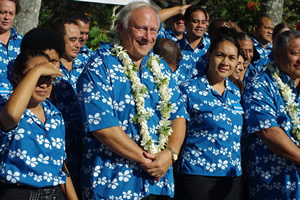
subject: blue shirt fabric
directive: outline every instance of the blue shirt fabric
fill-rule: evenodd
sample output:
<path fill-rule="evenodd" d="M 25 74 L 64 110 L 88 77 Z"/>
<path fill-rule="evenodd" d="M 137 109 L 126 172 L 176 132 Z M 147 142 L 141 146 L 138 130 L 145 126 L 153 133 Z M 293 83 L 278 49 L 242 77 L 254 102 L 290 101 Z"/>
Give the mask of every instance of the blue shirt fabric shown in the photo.
<path fill-rule="evenodd" d="M 79 184 L 80 156 L 81 157 L 80 147 L 82 143 L 82 138 L 84 130 L 82 122 L 82 117 L 79 103 L 77 97 L 76 85 L 78 78 L 82 72 L 85 67 L 83 63 L 79 58 L 74 58 L 72 68 L 69 72 L 64 65 L 60 62 L 60 70 L 64 76 L 57 79 L 54 90 L 55 105 L 61 112 L 63 116 L 65 122 L 66 130 L 66 148 L 67 158 L 66 163 L 69 171 L 71 175 L 72 181 L 75 187 L 78 188 Z"/>
<path fill-rule="evenodd" d="M 133 123 L 133 119 L 136 113 L 136 108 L 131 91 L 131 84 L 124 73 L 122 65 L 117 57 L 113 56 L 111 52 L 111 45 L 103 43 L 90 60 L 89 64 L 78 81 L 77 88 L 82 110 L 86 132 L 84 143 L 85 144 L 81 179 L 82 183 L 83 199 L 140 199 L 150 194 L 174 196 L 174 184 L 172 171 L 172 167 L 167 171 L 166 175 L 157 182 L 141 168 L 139 164 L 115 154 L 94 138 L 89 135 L 90 132 L 102 129 L 116 126 L 120 126 L 130 138 L 138 144 L 141 142 L 141 138 L 139 125 Z M 155 141 L 157 141 L 156 129 L 159 119 L 159 112 L 155 109 L 159 102 L 158 91 L 152 74 L 146 66 L 147 61 L 149 58 L 149 54 L 143 58 L 138 76 L 141 78 L 142 83 L 148 88 L 149 95 L 145 100 L 145 108 L 151 112 L 149 120 L 147 121 L 150 134 Z M 171 120 L 179 117 L 188 117 L 181 97 L 180 92 L 172 78 L 169 85 L 172 96 L 170 101 L 174 106 L 171 115 Z M 171 75 L 169 69 L 164 61 L 160 59 L 162 72 Z"/>
<path fill-rule="evenodd" d="M 279 92 L 279 90 L 275 81 L 267 69 L 266 72 L 261 74 L 245 87 L 243 102 L 243 106 L 245 111 L 245 122 L 247 131 L 246 142 L 246 148 L 247 168 L 249 187 L 249 192 L 253 199 L 300 199 L 300 189 L 299 185 L 300 181 L 298 172 L 295 164 L 275 154 L 267 147 L 263 141 L 258 138 L 255 132 L 272 127 L 280 127 L 295 144 L 299 145 L 299 143 L 295 141 L 291 135 L 291 130 L 292 126 L 290 117 L 285 110 L 285 103 Z M 285 74 L 281 72 L 282 81 L 290 86 L 293 90 L 292 99 L 297 102 L 299 102 L 299 95 L 296 90 L 294 82 Z M 297 108 L 300 109 L 300 104 Z"/>
<path fill-rule="evenodd" d="M 179 41 L 178 40 L 177 35 L 170 29 L 166 27 L 165 29 L 162 24 L 161 22 L 160 27 L 158 31 L 157 38 L 157 39 L 164 38 L 170 39 L 171 40 L 175 42 Z"/>
<path fill-rule="evenodd" d="M 13 61 L 15 60 L 17 56 L 20 52 L 20 45 L 23 38 L 23 36 L 19 34 L 12 28 L 10 30 L 10 37 L 8 41 L 7 46 L 0 41 L 0 81 L 1 85 L 0 86 L 0 103 L 3 103 L 8 100 L 10 91 L 12 90 L 12 86 L 10 81 L 12 80 L 12 71 L 7 70 L 8 66 L 12 66 Z"/>
<path fill-rule="evenodd" d="M 252 63 L 254 67 L 258 68 L 262 68 L 267 64 L 272 61 L 274 61 L 274 57 L 272 53 L 272 48 L 273 48 L 271 44 L 269 42 L 265 48 L 264 49 L 263 45 L 254 38 L 252 38 L 253 44 L 255 48 L 259 55 L 259 59 L 253 62 Z M 257 69 L 260 71 L 261 71 L 261 69 Z"/>
<path fill-rule="evenodd" d="M 88 62 L 90 58 L 94 53 L 94 51 L 90 50 L 85 44 L 80 50 L 77 58 L 74 59 L 79 59 L 83 64 L 84 68 Z"/>
<path fill-rule="evenodd" d="M 210 45 L 210 39 L 208 35 L 209 34 L 204 34 L 201 41 L 195 49 L 192 48 L 189 43 L 186 37 L 186 34 L 184 34 L 183 38 L 177 42 L 182 53 L 182 58 L 178 65 L 179 65 L 178 69 L 174 72 L 174 75 L 177 76 L 178 85 L 179 85 L 185 81 L 197 75 L 200 70 L 201 73 L 205 67 L 207 62 L 206 59 L 206 54 L 208 49 Z"/>
<path fill-rule="evenodd" d="M 61 170 L 66 157 L 65 150 L 65 144 L 64 140 L 65 136 L 65 127 L 61 113 L 46 98 L 46 101 L 41 103 L 44 109 L 46 120 L 44 125 L 30 110 L 26 109 L 17 127 L 14 128 L 7 132 L 0 130 L 0 182 L 6 182 L 16 184 L 25 184 L 25 185 L 37 188 L 53 186 L 65 183 L 66 179 L 65 173 Z M 1 105 L 1 110 L 4 105 Z"/>
<path fill-rule="evenodd" d="M 243 111 L 240 103 L 241 97 L 239 89 L 230 81 L 226 78 L 226 88 L 222 96 L 214 90 L 208 81 L 206 75 L 200 75 L 183 84 L 182 87 L 183 96 L 187 99 L 187 110 L 190 115 L 190 121 L 187 122 L 187 132 L 185 141 L 183 145 L 179 159 L 178 168 L 178 172 L 185 174 L 201 175 L 206 176 L 228 176 L 232 177 L 241 175 L 241 158 L 240 145 L 243 117 L 242 119 Z"/>

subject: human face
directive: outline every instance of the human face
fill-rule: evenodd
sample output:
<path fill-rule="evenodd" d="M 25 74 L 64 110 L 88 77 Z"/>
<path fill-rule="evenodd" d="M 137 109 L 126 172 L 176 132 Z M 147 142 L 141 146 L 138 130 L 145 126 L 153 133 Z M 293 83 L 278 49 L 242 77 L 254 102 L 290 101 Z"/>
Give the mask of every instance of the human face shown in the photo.
<path fill-rule="evenodd" d="M 181 14 L 179 14 L 166 20 L 166 26 L 176 33 L 176 35 L 180 35 L 184 33 L 185 29 L 185 23 L 184 25 L 183 15 Z"/>
<path fill-rule="evenodd" d="M 186 27 L 188 38 L 193 39 L 195 39 L 202 38 L 202 37 L 206 31 L 207 20 L 206 19 L 205 14 L 201 11 L 196 11 L 192 13 L 188 22 L 186 22 Z"/>
<path fill-rule="evenodd" d="M 60 61 L 59 55 L 56 50 L 52 49 L 48 49 L 43 52 L 48 55 L 50 59 L 50 62 L 54 64 L 57 68 L 58 67 L 60 66 L 59 59 Z"/>
<path fill-rule="evenodd" d="M 290 39 L 290 43 L 287 49 L 279 49 L 281 50 L 275 49 L 275 61 L 280 70 L 287 74 L 289 76 L 294 80 L 300 78 L 300 38 L 295 38 L 291 40 Z"/>
<path fill-rule="evenodd" d="M 9 31 L 14 21 L 14 20 L 16 13 L 16 5 L 14 2 L 6 0 L 0 0 L 0 33 L 4 33 Z"/>
<path fill-rule="evenodd" d="M 77 25 L 73 24 L 65 24 L 65 33 L 64 37 L 65 45 L 65 51 L 63 56 L 65 59 L 70 61 L 77 57 L 80 49 L 80 41 L 79 43 L 80 37 L 80 31 Z"/>
<path fill-rule="evenodd" d="M 233 78 L 236 79 L 241 79 L 241 75 L 242 75 L 241 73 L 243 72 L 245 68 L 244 67 L 244 60 L 242 56 L 240 55 L 239 54 L 238 61 L 237 65 L 232 75 Z"/>
<path fill-rule="evenodd" d="M 159 26 L 159 25 L 156 13 L 152 8 L 142 8 L 132 12 L 130 18 L 127 29 L 121 24 L 118 25 L 118 30 L 120 39 L 124 47 L 127 51 L 131 58 L 135 62 L 140 62 L 144 56 L 146 56 L 153 47 L 155 43 Z"/>
<path fill-rule="evenodd" d="M 263 17 L 262 20 L 262 24 L 259 26 L 254 26 L 253 28 L 253 32 L 255 39 L 263 44 L 268 44 L 266 43 L 271 42 L 272 38 L 273 31 L 274 27 L 274 25 L 271 19 L 267 18 L 268 17 Z"/>
<path fill-rule="evenodd" d="M 30 102 L 33 103 L 33 102 L 37 103 L 45 101 L 45 100 L 49 95 L 51 91 L 52 87 L 52 77 L 50 76 L 41 76 L 39 79 L 33 92 L 32 95 Z M 29 59 L 26 64 L 27 67 L 22 72 L 24 75 L 33 68 L 43 63 L 49 62 L 49 61 L 46 57 L 42 56 L 38 56 Z"/>
<path fill-rule="evenodd" d="M 248 68 L 249 65 L 253 57 L 254 53 L 253 44 L 252 40 L 248 39 L 244 40 L 238 40 L 239 46 L 240 44 L 240 49 L 244 52 L 245 56 L 247 59 L 248 60 L 244 61 L 244 67 L 247 68 Z"/>
<path fill-rule="evenodd" d="M 223 81 L 232 74 L 235 69 L 238 62 L 238 50 L 236 46 L 232 43 L 226 40 L 219 43 L 212 52 L 207 54 L 209 61 L 209 67 L 207 72 L 207 76 L 210 77 L 210 82 L 216 83 L 219 82 Z"/>
<path fill-rule="evenodd" d="M 79 20 L 77 20 L 78 25 L 80 32 L 81 37 L 80 42 L 80 47 L 83 47 L 87 41 L 89 36 L 90 27 L 89 23 L 84 23 L 83 21 Z"/>

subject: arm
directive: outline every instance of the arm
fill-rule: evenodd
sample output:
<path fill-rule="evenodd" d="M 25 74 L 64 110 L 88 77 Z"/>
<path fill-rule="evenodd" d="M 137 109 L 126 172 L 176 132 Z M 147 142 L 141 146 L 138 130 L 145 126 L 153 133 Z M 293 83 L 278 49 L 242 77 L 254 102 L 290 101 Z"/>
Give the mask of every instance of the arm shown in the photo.
<path fill-rule="evenodd" d="M 169 168 L 172 164 L 172 155 L 170 151 L 166 149 L 156 154 L 152 159 L 154 159 L 152 163 L 142 165 L 143 169 L 152 176 L 153 176 L 158 180 L 163 177 Z M 173 120 L 172 125 L 173 132 L 169 139 L 167 146 L 172 148 L 178 155 L 179 153 L 185 137 L 186 129 L 186 119 L 184 118 L 177 118 Z M 151 155 L 147 155 L 147 152 L 145 156 L 151 158 Z"/>
<path fill-rule="evenodd" d="M 47 63 L 43 63 L 31 69 L 26 75 L 20 82 L 15 89 L 5 106 L 0 113 L 0 125 L 3 130 L 8 130 L 14 127 L 18 124 L 20 120 L 22 115 L 27 107 L 37 83 L 40 76 L 46 76 L 51 75 L 55 76 L 59 75 L 62 76 L 62 75 L 59 69 L 55 67 L 52 63 L 48 62 Z"/>
<path fill-rule="evenodd" d="M 270 150 L 279 156 L 284 158 L 298 165 L 300 165 L 300 150 L 291 140 L 281 128 L 277 127 L 272 127 L 256 132 L 256 134 L 259 138 L 263 140 L 263 142 L 267 145 Z"/>
<path fill-rule="evenodd" d="M 63 183 L 61 186 L 64 193 L 67 198 L 67 200 L 77 200 L 78 198 L 74 187 L 70 176 L 67 176 L 66 182 L 65 186 Z M 64 168 L 66 171 L 68 175 L 69 173 L 69 172 L 64 162 L 63 166 L 64 164 Z"/>
<path fill-rule="evenodd" d="M 169 18 L 176 15 L 181 13 L 183 16 L 187 8 L 191 6 L 192 5 L 184 5 L 182 6 L 176 6 L 171 8 L 167 8 L 159 10 L 159 14 L 161 22 L 163 22 Z"/>
<path fill-rule="evenodd" d="M 113 127 L 107 128 L 95 131 L 92 132 L 92 135 L 99 141 L 114 152 L 123 157 L 141 164 L 145 164 L 151 162 L 151 160 L 144 157 L 143 154 L 144 150 L 140 147 L 130 138 L 128 136 L 119 126 L 115 126 Z"/>

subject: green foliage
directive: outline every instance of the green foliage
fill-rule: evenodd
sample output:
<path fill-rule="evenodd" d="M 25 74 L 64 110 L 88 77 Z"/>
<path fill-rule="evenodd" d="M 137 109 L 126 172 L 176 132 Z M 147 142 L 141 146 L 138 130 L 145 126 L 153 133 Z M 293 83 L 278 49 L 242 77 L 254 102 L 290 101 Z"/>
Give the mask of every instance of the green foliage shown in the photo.
<path fill-rule="evenodd" d="M 101 29 L 97 26 L 99 25 L 94 25 L 90 30 L 89 39 L 86 45 L 91 49 L 95 51 L 99 46 L 100 42 L 109 42 L 110 40 L 109 36 L 108 35 L 104 29 Z"/>
<path fill-rule="evenodd" d="M 284 22 L 288 23 L 291 27 L 293 29 L 295 29 L 297 22 L 300 22 L 300 1 L 298 0 L 285 0 L 284 3 L 283 12 L 283 16 L 282 18 Z"/>

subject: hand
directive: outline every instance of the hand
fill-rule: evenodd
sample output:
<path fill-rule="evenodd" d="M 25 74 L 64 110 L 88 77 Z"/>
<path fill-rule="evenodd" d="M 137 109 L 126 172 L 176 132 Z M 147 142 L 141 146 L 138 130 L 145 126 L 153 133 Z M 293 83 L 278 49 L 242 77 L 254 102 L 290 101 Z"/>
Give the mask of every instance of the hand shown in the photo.
<path fill-rule="evenodd" d="M 187 8 L 188 8 L 192 5 L 183 5 L 182 7 L 181 5 L 180 12 L 183 16 L 184 15 Z"/>
<path fill-rule="evenodd" d="M 43 62 L 45 63 L 41 63 L 36 66 L 30 70 L 31 72 L 31 70 L 36 71 L 39 75 L 40 76 L 51 76 L 55 78 L 58 76 L 63 76 L 62 71 L 61 73 L 60 69 L 50 62 Z"/>
<path fill-rule="evenodd" d="M 152 159 L 152 162 L 147 164 L 141 164 L 141 166 L 148 174 L 152 176 L 158 181 L 163 177 L 169 168 L 172 164 L 172 155 L 170 151 L 166 150 L 164 150 L 154 155 L 144 152 L 144 156 L 147 158 Z"/>

